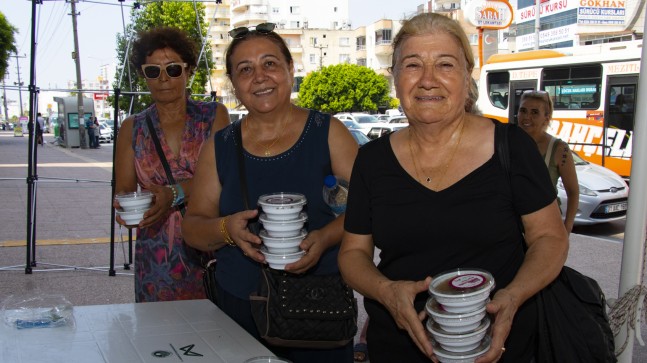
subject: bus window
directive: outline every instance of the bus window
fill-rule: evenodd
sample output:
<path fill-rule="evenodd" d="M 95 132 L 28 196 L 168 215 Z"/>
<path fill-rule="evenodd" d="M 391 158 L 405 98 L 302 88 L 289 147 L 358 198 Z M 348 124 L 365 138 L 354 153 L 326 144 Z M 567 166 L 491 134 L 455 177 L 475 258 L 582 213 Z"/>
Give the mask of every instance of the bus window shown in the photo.
<path fill-rule="evenodd" d="M 567 109 L 598 109 L 600 105 L 599 103 L 602 78 L 602 67 L 598 65 L 591 66 L 547 68 L 543 70 L 543 88 L 551 94 L 554 98 L 554 110 Z"/>
<path fill-rule="evenodd" d="M 624 131 L 625 138 L 620 145 L 621 148 L 626 148 L 629 136 L 633 130 L 634 125 L 635 105 L 634 99 L 635 87 L 634 85 L 615 85 L 610 88 L 610 102 L 608 116 L 606 117 L 607 127 Z"/>
<path fill-rule="evenodd" d="M 492 105 L 500 109 L 506 109 L 508 105 L 508 100 L 507 96 L 509 88 L 509 74 L 506 70 L 505 72 L 493 72 L 488 74 L 487 79 L 487 91 L 488 97 Z"/>

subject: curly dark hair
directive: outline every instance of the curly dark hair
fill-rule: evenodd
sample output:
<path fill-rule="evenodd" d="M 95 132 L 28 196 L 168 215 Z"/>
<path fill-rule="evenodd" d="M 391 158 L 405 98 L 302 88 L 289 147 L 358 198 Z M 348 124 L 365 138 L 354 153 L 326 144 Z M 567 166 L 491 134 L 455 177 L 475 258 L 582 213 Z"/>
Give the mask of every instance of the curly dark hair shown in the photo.
<path fill-rule="evenodd" d="M 189 70 L 192 74 L 197 65 L 197 47 L 195 41 L 184 31 L 180 29 L 172 27 L 158 27 L 148 30 L 139 32 L 134 42 L 130 59 L 131 64 L 136 68 L 137 72 L 141 75 L 141 66 L 146 63 L 146 57 L 151 55 L 154 51 L 168 47 L 180 55 L 182 61 L 188 64 Z"/>

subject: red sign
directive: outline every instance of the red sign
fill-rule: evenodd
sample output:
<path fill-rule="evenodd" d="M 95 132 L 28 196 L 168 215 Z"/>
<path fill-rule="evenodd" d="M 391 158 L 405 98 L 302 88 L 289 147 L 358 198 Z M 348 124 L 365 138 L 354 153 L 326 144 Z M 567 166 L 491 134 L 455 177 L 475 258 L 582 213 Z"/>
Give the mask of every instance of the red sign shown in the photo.
<path fill-rule="evenodd" d="M 107 93 L 94 93 L 93 95 L 93 99 L 96 100 L 106 100 L 108 98 L 109 94 Z"/>

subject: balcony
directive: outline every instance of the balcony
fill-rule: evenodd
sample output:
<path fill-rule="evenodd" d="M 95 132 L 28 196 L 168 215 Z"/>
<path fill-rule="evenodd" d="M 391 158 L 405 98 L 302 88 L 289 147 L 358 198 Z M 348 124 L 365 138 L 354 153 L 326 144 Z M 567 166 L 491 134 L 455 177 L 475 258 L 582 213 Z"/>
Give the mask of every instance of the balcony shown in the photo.
<path fill-rule="evenodd" d="M 232 16 L 231 21 L 232 28 L 243 26 L 250 26 L 270 21 L 269 20 L 269 15 L 266 13 L 243 13 Z"/>
<path fill-rule="evenodd" d="M 378 55 L 387 55 L 391 54 L 393 50 L 392 47 L 392 40 L 388 39 L 390 40 L 377 40 L 375 44 L 375 54 Z"/>
<path fill-rule="evenodd" d="M 461 9 L 460 4 L 459 2 L 448 2 L 440 4 L 438 3 L 435 4 L 434 11 L 439 13 L 444 12 L 450 12 L 454 11 L 459 10 Z"/>
<path fill-rule="evenodd" d="M 268 6 L 270 1 L 266 0 L 234 0 L 232 1 L 231 2 L 231 10 L 234 11 L 238 11 L 245 10 L 247 7 L 252 6 Z"/>

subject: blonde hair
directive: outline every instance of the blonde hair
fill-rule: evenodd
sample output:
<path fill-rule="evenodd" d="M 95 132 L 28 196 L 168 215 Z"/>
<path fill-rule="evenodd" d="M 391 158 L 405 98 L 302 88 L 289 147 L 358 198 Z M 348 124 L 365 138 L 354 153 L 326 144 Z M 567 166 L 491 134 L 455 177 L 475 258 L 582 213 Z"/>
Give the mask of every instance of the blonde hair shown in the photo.
<path fill-rule="evenodd" d="M 434 13 L 423 13 L 417 15 L 410 19 L 405 21 L 393 41 L 393 51 L 391 71 L 395 78 L 399 77 L 396 63 L 399 57 L 402 45 L 404 41 L 411 37 L 425 34 L 442 33 L 446 33 L 455 39 L 461 47 L 466 63 L 466 77 L 470 78 L 468 85 L 468 96 L 466 100 L 465 107 L 465 112 L 471 112 L 476 100 L 478 99 L 478 90 L 476 84 L 471 76 L 475 63 L 472 49 L 466 34 L 459 23 L 445 16 Z"/>
<path fill-rule="evenodd" d="M 545 106 L 545 114 L 550 118 L 552 118 L 553 108 L 553 103 L 550 94 L 546 91 L 541 90 L 537 91 L 530 90 L 532 91 L 527 91 L 523 92 L 519 102 L 520 105 L 524 100 L 528 99 L 532 99 L 539 100 L 543 102 Z"/>

